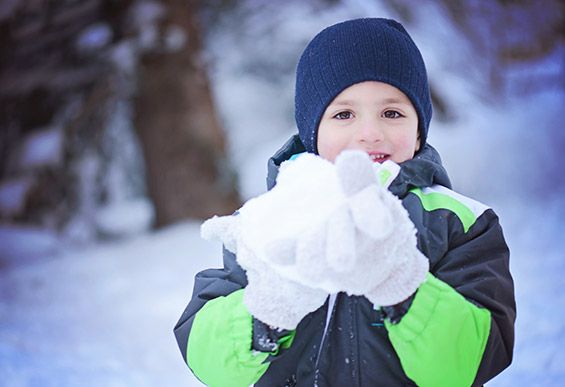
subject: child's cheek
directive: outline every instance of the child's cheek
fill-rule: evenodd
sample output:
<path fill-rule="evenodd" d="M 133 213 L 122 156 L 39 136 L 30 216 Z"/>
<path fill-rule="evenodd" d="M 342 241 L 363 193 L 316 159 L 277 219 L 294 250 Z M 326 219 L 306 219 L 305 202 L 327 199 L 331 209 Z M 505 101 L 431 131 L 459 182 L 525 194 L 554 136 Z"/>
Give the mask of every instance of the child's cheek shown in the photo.
<path fill-rule="evenodd" d="M 319 138 L 318 143 L 318 152 L 321 157 L 330 161 L 333 161 L 335 157 L 333 154 L 334 153 L 332 149 L 329 145 L 325 140 L 326 139 Z"/>
<path fill-rule="evenodd" d="M 339 142 L 335 135 L 332 135 L 326 132 L 322 132 L 318 139 L 318 152 L 321 157 L 328 160 L 334 162 L 335 158 L 339 152 Z"/>

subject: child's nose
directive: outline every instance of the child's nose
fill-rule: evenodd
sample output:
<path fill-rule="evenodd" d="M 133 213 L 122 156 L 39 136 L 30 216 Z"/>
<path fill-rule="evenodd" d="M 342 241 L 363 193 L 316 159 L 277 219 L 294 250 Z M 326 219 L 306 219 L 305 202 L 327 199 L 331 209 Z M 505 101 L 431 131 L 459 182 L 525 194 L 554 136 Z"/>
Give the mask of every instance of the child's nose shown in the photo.
<path fill-rule="evenodd" d="M 359 141 L 368 143 L 381 142 L 384 138 L 384 133 L 377 120 L 367 120 L 364 122 L 362 122 L 359 131 Z"/>

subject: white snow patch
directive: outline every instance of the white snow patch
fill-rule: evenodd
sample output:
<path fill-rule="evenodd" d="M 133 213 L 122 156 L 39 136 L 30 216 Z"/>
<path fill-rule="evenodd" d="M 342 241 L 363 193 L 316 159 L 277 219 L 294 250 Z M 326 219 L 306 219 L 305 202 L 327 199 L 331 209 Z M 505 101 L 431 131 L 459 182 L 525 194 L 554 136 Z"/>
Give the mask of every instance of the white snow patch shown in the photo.
<path fill-rule="evenodd" d="M 102 207 L 97 210 L 96 219 L 96 223 L 98 231 L 106 235 L 119 236 L 133 235 L 149 229 L 152 223 L 154 215 L 154 211 L 152 203 L 148 200 L 143 198 L 139 198 L 134 200 L 124 200 L 120 202 L 113 202 L 110 204 Z"/>
<path fill-rule="evenodd" d="M 59 238 L 55 232 L 35 227 L 11 225 L 0 225 L 0 267 L 4 264 L 18 265 L 51 256 L 57 253 L 61 247 Z M 0 275 L 3 270 L 0 268 Z M 0 293 L 0 303 L 2 302 Z"/>
<path fill-rule="evenodd" d="M 208 267 L 221 265 L 221 246 L 202 241 L 198 234 L 199 222 L 187 222 L 166 229 L 154 234 L 146 234 L 126 241 L 102 244 L 88 248 L 77 247 L 50 257 L 48 252 L 33 265 L 9 266 L 7 270 L 0 270 L 0 373 L 4 382 L 14 386 L 34 385 L 49 386 L 148 386 L 202 386 L 187 368 L 179 351 L 172 330 L 190 295 L 195 273 Z M 43 239 L 32 232 L 19 234 L 25 244 L 34 244 Z M 0 229 L 0 237 L 12 231 Z"/>
<path fill-rule="evenodd" d="M 166 11 L 165 7 L 157 1 L 149 0 L 142 0 L 136 2 L 131 9 L 130 14 L 131 21 L 138 27 L 141 28 L 149 24 L 154 24 L 165 15 Z"/>
<path fill-rule="evenodd" d="M 77 39 L 76 43 L 79 50 L 84 51 L 93 51 L 104 47 L 110 43 L 113 36 L 113 32 L 111 28 L 108 24 L 104 23 L 96 23 L 91 25 L 84 29 Z"/>
<path fill-rule="evenodd" d="M 23 143 L 19 160 L 19 165 L 23 170 L 49 166 L 55 166 L 60 164 L 62 159 L 63 146 L 64 142 L 64 137 L 62 129 L 57 127 L 53 127 L 36 131 L 32 133 L 25 138 Z"/>
<path fill-rule="evenodd" d="M 0 214 L 8 217 L 20 214 L 24 209 L 28 193 L 34 181 L 29 177 L 23 176 L 25 177 L 16 178 L 0 182 Z"/>
<path fill-rule="evenodd" d="M 175 52 L 181 50 L 185 46 L 188 39 L 188 36 L 185 30 L 181 27 L 176 25 L 171 25 L 167 30 L 164 38 L 165 42 L 165 46 L 167 50 L 171 52 Z"/>
<path fill-rule="evenodd" d="M 110 51 L 109 57 L 112 63 L 125 74 L 134 74 L 137 64 L 137 59 L 135 43 L 130 40 L 126 40 L 115 45 Z"/>
<path fill-rule="evenodd" d="M 165 16 L 166 10 L 163 5 L 155 1 L 145 0 L 136 2 L 131 8 L 130 13 L 130 19 L 135 29 L 137 29 L 139 38 L 138 39 L 137 46 L 143 50 L 150 50 L 156 46 L 158 35 L 157 24 L 160 19 Z"/>

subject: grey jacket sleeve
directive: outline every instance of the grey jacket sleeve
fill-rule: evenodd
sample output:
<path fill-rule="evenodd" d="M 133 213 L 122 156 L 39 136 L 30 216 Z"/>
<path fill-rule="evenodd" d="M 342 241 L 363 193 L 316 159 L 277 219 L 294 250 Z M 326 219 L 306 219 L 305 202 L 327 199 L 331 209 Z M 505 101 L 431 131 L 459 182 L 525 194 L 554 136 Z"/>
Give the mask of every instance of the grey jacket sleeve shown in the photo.
<path fill-rule="evenodd" d="M 227 295 L 246 286 L 247 280 L 245 272 L 237 263 L 234 254 L 224 248 L 223 253 L 223 269 L 208 269 L 201 272 L 196 275 L 194 283 L 193 295 L 191 300 L 174 328 L 174 333 L 183 357 L 186 359 L 187 342 L 195 315 L 204 305 L 208 301 L 218 297 Z"/>

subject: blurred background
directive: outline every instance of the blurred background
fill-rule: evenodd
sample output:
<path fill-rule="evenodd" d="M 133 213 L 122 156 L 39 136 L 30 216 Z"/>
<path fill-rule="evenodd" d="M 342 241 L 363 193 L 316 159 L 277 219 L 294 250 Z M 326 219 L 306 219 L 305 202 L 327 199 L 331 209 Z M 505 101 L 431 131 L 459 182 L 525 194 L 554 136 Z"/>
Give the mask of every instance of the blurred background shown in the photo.
<path fill-rule="evenodd" d="M 266 160 L 295 132 L 293 110 L 294 73 L 298 58 L 308 41 L 324 27 L 346 19 L 373 16 L 394 18 L 402 22 L 418 45 L 427 64 L 435 110 L 428 141 L 439 150 L 457 191 L 491 205 L 499 215 L 511 250 L 511 266 L 516 286 L 518 314 L 514 364 L 488 386 L 540 385 L 556 386 L 565 384 L 565 291 L 565 173 L 561 163 L 565 145 L 565 2 L 557 0 L 420 0 L 322 0 L 274 2 L 266 0 L 0 0 L 0 378 L 5 386 L 197 386 L 175 344 L 172 329 L 189 300 L 196 271 L 221 265 L 221 246 L 199 239 L 200 221 L 215 214 L 229 214 L 248 199 L 265 191 Z"/>

